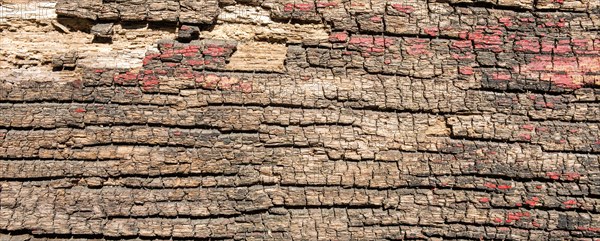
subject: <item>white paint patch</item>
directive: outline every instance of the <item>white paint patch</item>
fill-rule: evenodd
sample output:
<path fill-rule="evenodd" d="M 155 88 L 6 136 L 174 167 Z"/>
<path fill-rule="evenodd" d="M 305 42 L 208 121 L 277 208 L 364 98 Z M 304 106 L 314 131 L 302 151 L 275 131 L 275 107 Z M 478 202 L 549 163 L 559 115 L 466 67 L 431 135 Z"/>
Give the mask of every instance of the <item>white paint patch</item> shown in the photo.
<path fill-rule="evenodd" d="M 29 19 L 33 20 L 46 19 L 54 19 L 57 17 L 55 9 L 56 2 L 38 1 L 30 1 L 23 3 L 5 3 L 0 6 L 0 22 L 5 22 L 11 19 Z"/>
<path fill-rule="evenodd" d="M 218 19 L 220 21 L 232 23 L 246 23 L 263 25 L 273 23 L 273 21 L 269 18 L 270 13 L 264 9 L 257 7 L 238 5 L 234 6 L 230 6 L 224 7 L 221 13 L 219 14 Z"/>

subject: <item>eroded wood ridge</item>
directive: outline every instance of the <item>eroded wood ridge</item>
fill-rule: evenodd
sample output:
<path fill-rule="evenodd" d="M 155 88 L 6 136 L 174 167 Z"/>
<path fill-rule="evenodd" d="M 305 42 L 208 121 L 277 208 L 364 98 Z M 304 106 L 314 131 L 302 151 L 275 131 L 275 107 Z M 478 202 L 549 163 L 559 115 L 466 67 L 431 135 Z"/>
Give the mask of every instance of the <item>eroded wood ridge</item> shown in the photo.
<path fill-rule="evenodd" d="M 281 240 L 448 240 L 598 240 L 600 236 L 600 2 L 593 0 L 462 0 L 334 1 L 248 0 L 25 1 L 7 0 L 0 3 L 0 145 L 0 240 L 80 239 Z"/>

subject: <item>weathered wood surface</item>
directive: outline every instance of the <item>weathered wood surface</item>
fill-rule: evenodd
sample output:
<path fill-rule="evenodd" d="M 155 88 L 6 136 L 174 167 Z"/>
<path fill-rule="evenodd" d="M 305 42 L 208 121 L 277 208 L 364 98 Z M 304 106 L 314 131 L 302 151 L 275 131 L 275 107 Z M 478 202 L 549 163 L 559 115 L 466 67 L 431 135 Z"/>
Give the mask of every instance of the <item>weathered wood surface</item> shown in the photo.
<path fill-rule="evenodd" d="M 0 240 L 88 239 L 389 240 L 418 239 L 441 240 L 599 240 L 600 231 L 600 2 L 596 0 L 399 0 L 395 1 L 187 0 L 92 0 L 47 2 L 7 1 L 0 6 L 5 13 L 0 20 Z"/>

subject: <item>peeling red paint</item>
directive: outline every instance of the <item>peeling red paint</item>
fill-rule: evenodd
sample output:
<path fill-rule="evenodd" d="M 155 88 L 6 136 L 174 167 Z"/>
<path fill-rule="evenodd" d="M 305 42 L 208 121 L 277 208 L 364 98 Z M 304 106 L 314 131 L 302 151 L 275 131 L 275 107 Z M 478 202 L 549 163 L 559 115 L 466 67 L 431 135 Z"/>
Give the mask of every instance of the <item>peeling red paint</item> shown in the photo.
<path fill-rule="evenodd" d="M 252 83 L 250 82 L 243 82 L 238 86 L 240 86 L 240 90 L 245 93 L 249 93 L 252 92 Z"/>
<path fill-rule="evenodd" d="M 349 42 L 350 44 L 354 44 L 363 47 L 369 47 L 373 46 L 373 38 L 371 37 L 358 37 L 352 36 L 354 37 L 351 37 Z"/>
<path fill-rule="evenodd" d="M 531 207 L 532 207 L 536 206 L 539 201 L 539 198 L 537 197 L 533 197 L 530 199 L 525 201 L 525 203 Z"/>
<path fill-rule="evenodd" d="M 392 7 L 397 11 L 402 12 L 408 14 L 412 13 L 414 11 L 414 7 L 407 5 L 396 4 L 392 4 Z"/>
<path fill-rule="evenodd" d="M 483 197 L 479 199 L 480 204 L 481 203 L 485 203 L 489 202 L 489 198 L 485 197 Z"/>
<path fill-rule="evenodd" d="M 513 25 L 512 20 L 508 17 L 501 17 L 500 19 L 499 17 L 499 22 L 503 24 L 503 25 L 507 27 L 511 27 Z"/>
<path fill-rule="evenodd" d="M 197 59 L 189 59 L 191 60 L 186 60 L 186 63 L 192 66 L 200 66 L 209 64 L 210 62 L 209 60 Z"/>
<path fill-rule="evenodd" d="M 144 81 L 142 82 L 142 86 L 144 89 L 148 89 L 158 85 L 159 83 L 159 81 L 157 77 L 155 76 L 146 76 L 148 77 L 144 77 Z"/>
<path fill-rule="evenodd" d="M 498 186 L 497 188 L 501 190 L 507 190 L 512 188 L 512 186 L 508 185 L 498 185 Z"/>
<path fill-rule="evenodd" d="M 472 47 L 472 41 L 470 40 L 458 40 L 453 42 L 451 46 L 452 48 L 456 48 L 461 50 L 465 50 L 473 48 Z"/>
<path fill-rule="evenodd" d="M 462 66 L 458 68 L 460 69 L 459 70 L 460 74 L 467 75 L 473 75 L 474 73 L 473 68 L 469 66 Z"/>
<path fill-rule="evenodd" d="M 334 7 L 338 5 L 338 3 L 336 2 L 318 2 L 317 5 L 317 7 L 321 8 L 330 7 Z"/>
<path fill-rule="evenodd" d="M 519 134 L 519 138 L 520 138 L 524 140 L 531 140 L 531 135 L 526 133 L 521 133 L 523 134 Z"/>
<path fill-rule="evenodd" d="M 126 82 L 133 82 L 137 81 L 138 77 L 137 73 L 127 72 L 126 73 L 120 74 L 115 75 L 113 79 L 114 82 L 120 84 L 122 84 Z"/>
<path fill-rule="evenodd" d="M 429 46 L 424 44 L 414 44 L 416 45 L 407 46 L 406 48 L 407 54 L 414 56 L 418 55 L 422 55 L 431 54 L 431 53 L 428 49 Z"/>
<path fill-rule="evenodd" d="M 380 37 L 376 37 L 373 39 L 373 43 L 377 46 L 382 47 L 388 47 L 392 45 L 395 41 L 393 39 L 389 38 Z"/>
<path fill-rule="evenodd" d="M 546 176 L 554 180 L 559 180 L 560 178 L 560 174 L 555 172 L 548 172 L 547 171 Z"/>
<path fill-rule="evenodd" d="M 431 27 L 429 28 L 424 28 L 423 31 L 427 34 L 434 37 L 438 35 L 439 31 L 440 30 L 436 27 Z"/>
<path fill-rule="evenodd" d="M 383 19 L 381 17 L 377 16 L 374 16 L 370 18 L 370 21 L 377 23 L 382 22 Z"/>
<path fill-rule="evenodd" d="M 532 131 L 535 129 L 535 126 L 528 124 L 526 124 L 522 126 L 522 128 L 527 130 Z"/>
<path fill-rule="evenodd" d="M 495 72 L 497 73 L 493 73 L 491 77 L 493 78 L 491 79 L 505 81 L 513 79 L 512 78 L 512 76 L 510 74 L 501 72 Z"/>
<path fill-rule="evenodd" d="M 329 41 L 332 42 L 346 42 L 348 38 L 348 34 L 345 32 L 334 32 L 336 33 L 332 33 L 329 37 Z"/>
<path fill-rule="evenodd" d="M 306 12 L 307 11 L 312 11 L 310 10 L 314 9 L 314 5 L 310 3 L 301 3 L 295 4 L 289 3 L 284 6 L 284 11 L 289 12 L 294 11 L 292 10 L 297 10 Z"/>
<path fill-rule="evenodd" d="M 514 50 L 517 52 L 534 53 L 539 53 L 541 48 L 541 46 L 538 40 L 527 39 L 523 39 L 523 40 L 516 41 L 515 44 Z"/>
<path fill-rule="evenodd" d="M 484 186 L 491 189 L 495 189 L 497 186 L 495 184 L 491 183 L 487 182 L 489 183 L 485 183 Z"/>
<path fill-rule="evenodd" d="M 202 54 L 215 57 L 219 56 L 223 56 L 226 51 L 227 51 L 224 47 L 214 46 L 208 46 L 204 51 L 203 49 Z"/>
<path fill-rule="evenodd" d="M 84 113 L 87 111 L 83 108 L 78 108 L 74 110 L 74 112 L 79 113 Z"/>

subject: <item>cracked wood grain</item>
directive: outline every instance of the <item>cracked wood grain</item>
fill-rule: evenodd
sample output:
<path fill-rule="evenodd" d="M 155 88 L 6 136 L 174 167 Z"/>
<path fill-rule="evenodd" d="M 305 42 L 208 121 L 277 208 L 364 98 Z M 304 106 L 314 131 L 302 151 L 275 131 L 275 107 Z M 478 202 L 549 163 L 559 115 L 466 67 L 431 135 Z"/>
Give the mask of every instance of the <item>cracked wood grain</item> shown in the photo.
<path fill-rule="evenodd" d="M 0 197 L 0 240 L 284 240 L 598 240 L 600 232 L 600 4 L 593 0 L 370 0 L 242 0 L 28 1 L 0 0 Z"/>

